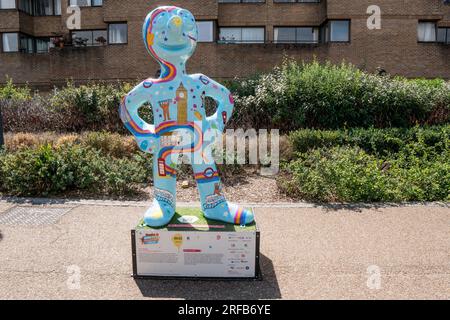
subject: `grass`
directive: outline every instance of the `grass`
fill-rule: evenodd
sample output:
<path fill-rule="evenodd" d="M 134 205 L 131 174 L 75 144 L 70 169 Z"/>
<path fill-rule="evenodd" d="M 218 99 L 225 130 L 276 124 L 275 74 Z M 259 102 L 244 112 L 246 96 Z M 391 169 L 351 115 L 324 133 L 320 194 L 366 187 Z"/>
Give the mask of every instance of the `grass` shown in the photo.
<path fill-rule="evenodd" d="M 177 210 L 169 225 L 161 228 L 153 228 L 145 225 L 142 219 L 136 228 L 137 229 L 154 229 L 168 231 L 191 231 L 214 232 L 247 232 L 256 231 L 256 223 L 254 222 L 246 226 L 238 226 L 218 221 L 207 219 L 199 208 L 177 208 Z M 186 224 L 185 227 L 176 227 L 172 225 L 183 225 L 178 219 L 184 216 L 195 216 L 198 220 L 192 225 Z M 218 226 L 220 228 L 214 228 L 214 226 Z"/>

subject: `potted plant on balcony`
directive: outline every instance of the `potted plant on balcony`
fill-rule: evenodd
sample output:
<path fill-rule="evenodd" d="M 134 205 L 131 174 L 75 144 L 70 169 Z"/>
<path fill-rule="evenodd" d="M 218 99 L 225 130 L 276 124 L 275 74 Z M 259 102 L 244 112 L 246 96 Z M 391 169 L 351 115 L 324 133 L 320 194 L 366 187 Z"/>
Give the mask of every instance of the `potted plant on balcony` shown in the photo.
<path fill-rule="evenodd" d="M 94 40 L 97 42 L 102 44 L 100 45 L 105 45 L 107 42 L 108 41 L 104 38 L 106 37 L 100 36 Z"/>
<path fill-rule="evenodd" d="M 52 38 L 52 43 L 54 44 L 55 48 L 58 48 L 63 49 L 65 44 L 65 40 L 63 36 L 56 36 Z"/>

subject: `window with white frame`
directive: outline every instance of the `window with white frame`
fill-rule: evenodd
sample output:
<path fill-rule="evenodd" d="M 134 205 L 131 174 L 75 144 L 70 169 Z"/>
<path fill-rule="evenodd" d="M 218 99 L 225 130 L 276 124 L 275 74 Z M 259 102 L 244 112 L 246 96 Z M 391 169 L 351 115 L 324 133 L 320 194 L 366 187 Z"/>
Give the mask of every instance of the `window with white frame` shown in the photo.
<path fill-rule="evenodd" d="M 109 44 L 126 44 L 128 41 L 128 27 L 127 23 L 110 23 L 108 29 L 108 40 Z"/>
<path fill-rule="evenodd" d="M 0 9 L 16 9 L 16 0 L 0 0 Z"/>
<path fill-rule="evenodd" d="M 274 30 L 274 39 L 275 43 L 318 43 L 319 39 L 319 27 L 275 27 Z"/>
<path fill-rule="evenodd" d="M 418 42 L 436 42 L 437 36 L 437 31 L 436 22 L 423 21 L 419 21 L 417 30 L 418 36 Z"/>
<path fill-rule="evenodd" d="M 220 42 L 225 43 L 264 43 L 265 39 L 265 27 L 220 27 L 220 32 L 219 39 L 220 37 Z"/>
<path fill-rule="evenodd" d="M 200 42 L 213 42 L 214 40 L 214 22 L 212 21 L 197 21 L 198 35 L 198 37 L 197 41 Z"/>

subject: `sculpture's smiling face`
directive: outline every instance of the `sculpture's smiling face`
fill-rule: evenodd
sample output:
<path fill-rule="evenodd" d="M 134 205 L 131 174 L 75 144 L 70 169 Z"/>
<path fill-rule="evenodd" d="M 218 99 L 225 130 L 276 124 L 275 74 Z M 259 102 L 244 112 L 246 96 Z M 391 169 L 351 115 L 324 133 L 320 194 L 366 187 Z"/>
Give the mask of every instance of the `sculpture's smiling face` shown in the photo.
<path fill-rule="evenodd" d="M 155 56 L 166 60 L 171 61 L 178 59 L 185 61 L 191 56 L 195 49 L 198 32 L 194 16 L 187 10 L 176 7 L 160 7 L 151 12 L 147 17 L 144 26 L 144 40 L 150 53 Z"/>

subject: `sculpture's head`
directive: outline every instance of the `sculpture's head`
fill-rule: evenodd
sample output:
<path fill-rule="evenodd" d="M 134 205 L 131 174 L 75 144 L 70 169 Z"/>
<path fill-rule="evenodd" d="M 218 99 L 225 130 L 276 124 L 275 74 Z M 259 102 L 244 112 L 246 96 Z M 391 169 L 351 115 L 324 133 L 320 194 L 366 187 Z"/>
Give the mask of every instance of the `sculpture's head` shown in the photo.
<path fill-rule="evenodd" d="M 169 62 L 174 63 L 178 61 L 186 62 L 193 53 L 196 47 L 198 32 L 194 16 L 188 10 L 177 7 L 172 7 L 165 6 L 159 7 L 148 14 L 143 27 L 143 36 L 146 47 L 152 56 L 159 61 L 163 60 Z"/>

